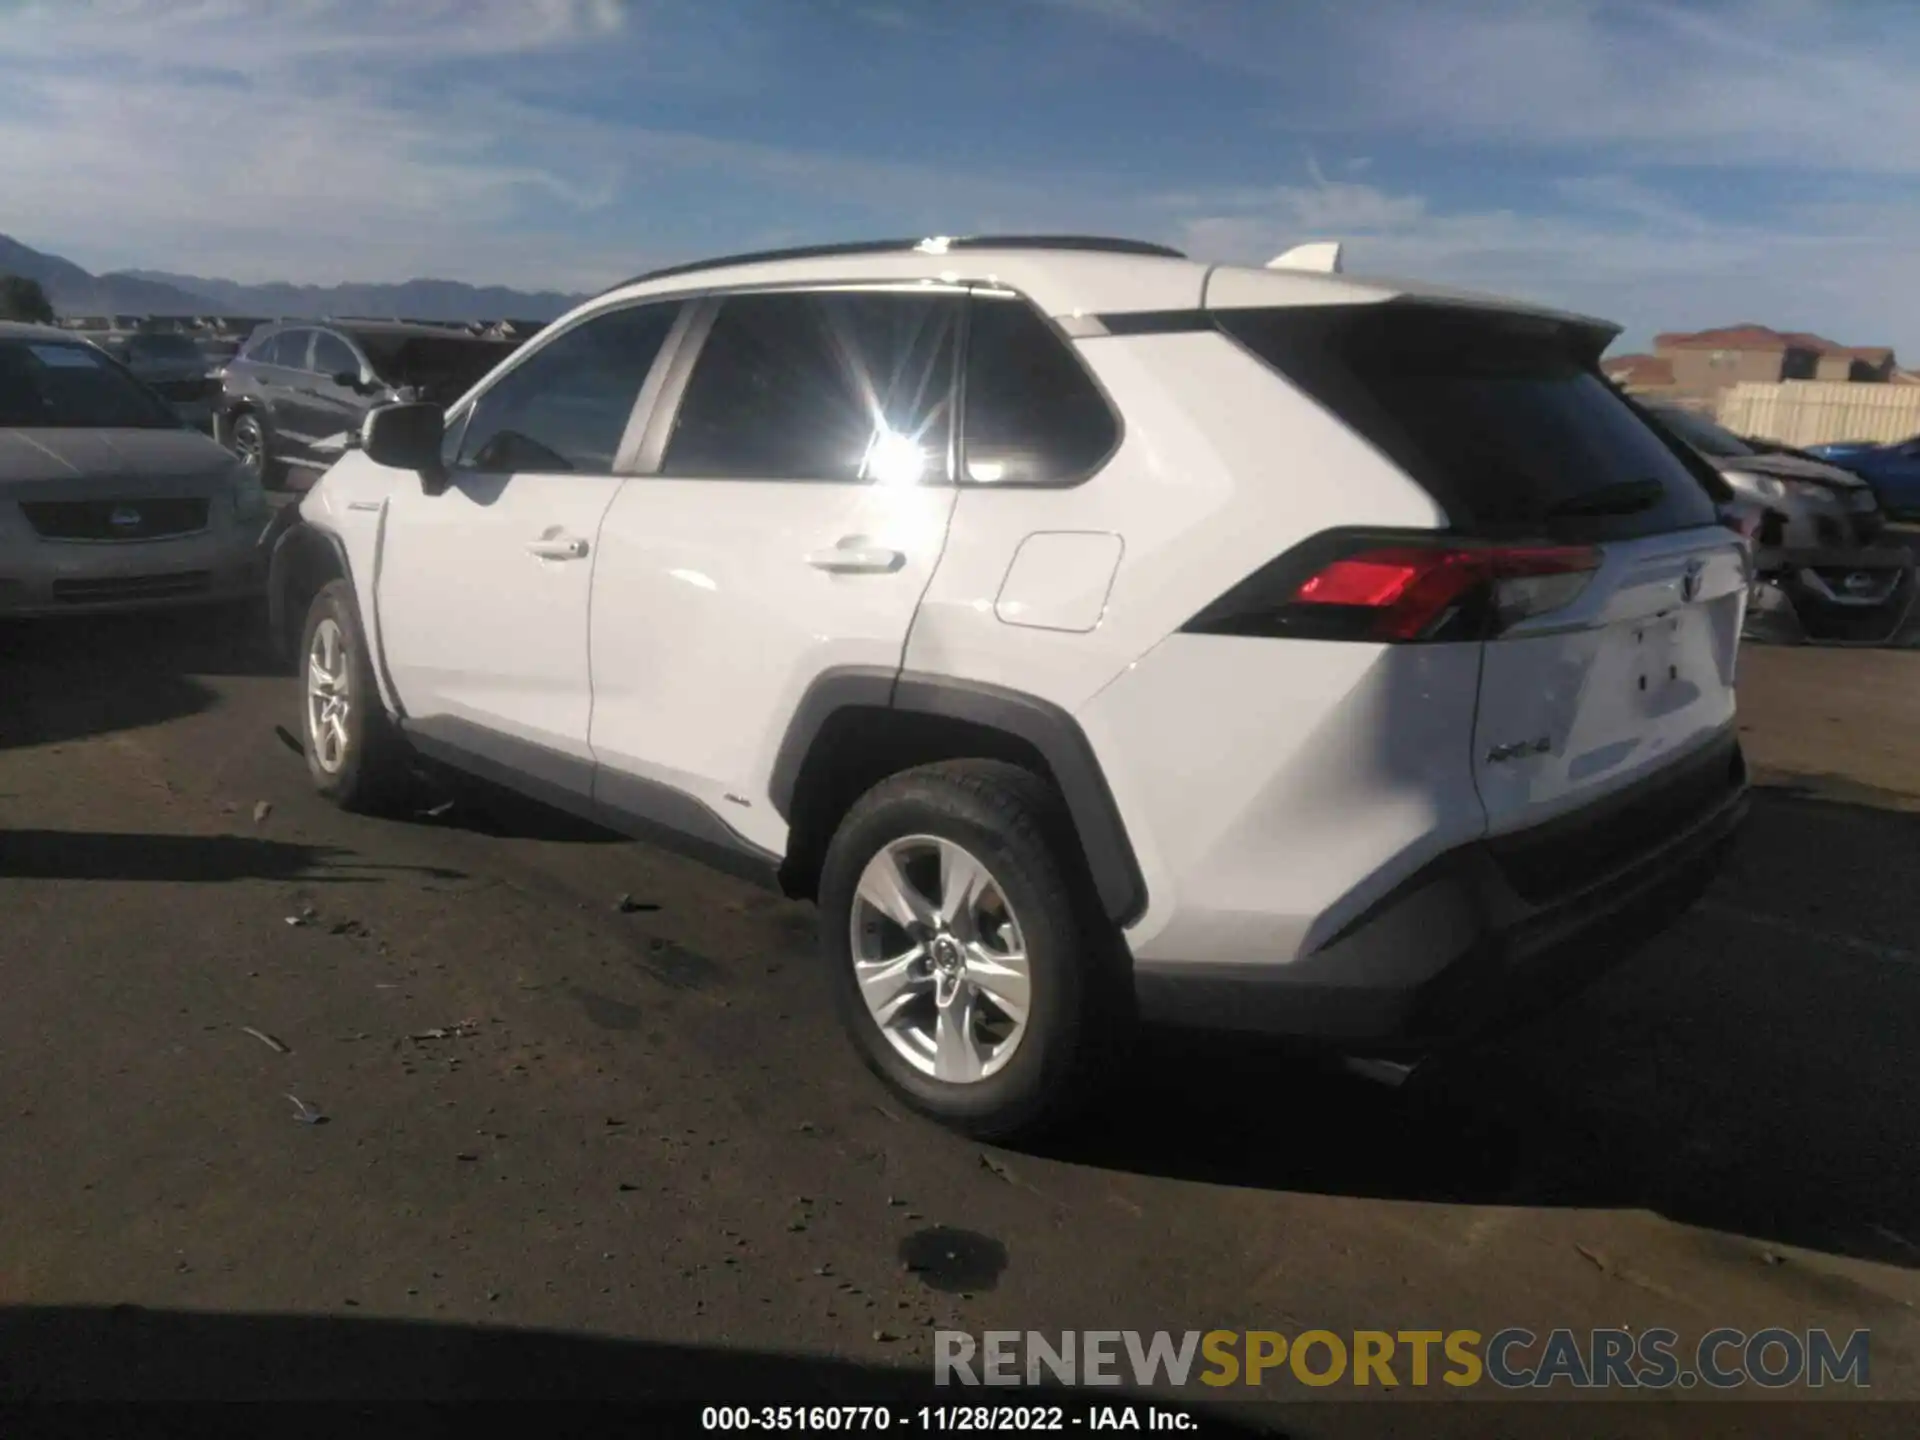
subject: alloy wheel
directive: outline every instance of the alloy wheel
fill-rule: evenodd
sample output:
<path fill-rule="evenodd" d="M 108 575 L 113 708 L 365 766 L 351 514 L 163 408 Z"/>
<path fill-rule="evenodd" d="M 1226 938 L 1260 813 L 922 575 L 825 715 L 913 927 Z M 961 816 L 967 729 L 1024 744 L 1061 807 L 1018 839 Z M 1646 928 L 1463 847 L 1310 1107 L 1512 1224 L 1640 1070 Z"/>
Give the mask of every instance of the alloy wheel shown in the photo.
<path fill-rule="evenodd" d="M 918 1071 L 940 1081 L 964 1085 L 985 1080 L 1008 1064 L 1026 1033 L 1031 1004 L 1031 972 L 1022 929 L 1001 884 L 982 861 L 964 847 L 942 838 L 917 834 L 891 841 L 868 862 L 858 883 L 850 924 L 856 981 L 871 1016 L 893 1049 Z"/>
<path fill-rule="evenodd" d="M 329 775 L 338 773 L 346 759 L 349 743 L 347 726 L 351 711 L 351 682 L 344 634 L 337 620 L 328 615 L 317 622 L 308 648 L 306 694 L 307 727 L 310 751 L 320 768 Z"/>

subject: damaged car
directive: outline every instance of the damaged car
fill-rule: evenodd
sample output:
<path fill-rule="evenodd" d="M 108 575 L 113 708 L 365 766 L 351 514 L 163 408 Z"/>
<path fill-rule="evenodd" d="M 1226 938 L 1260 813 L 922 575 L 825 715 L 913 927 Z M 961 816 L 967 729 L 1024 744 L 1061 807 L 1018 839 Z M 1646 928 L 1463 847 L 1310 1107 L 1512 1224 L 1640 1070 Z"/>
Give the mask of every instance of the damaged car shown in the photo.
<path fill-rule="evenodd" d="M 1751 542 L 1755 570 L 1745 631 L 1749 639 L 1790 643 L 1886 645 L 1900 638 L 1913 610 L 1916 587 L 1913 553 L 1885 537 L 1886 519 L 1873 488 L 1859 477 L 1828 463 L 1746 440 L 1699 413 L 1671 404 L 1652 404 L 1645 407 L 1674 434 L 1713 466 L 1733 493 L 1722 505 Z"/>
<path fill-rule="evenodd" d="M 518 340 L 476 336 L 454 327 L 393 321 L 291 322 L 261 327 L 225 368 L 214 436 L 228 446 L 264 486 L 276 486 L 295 471 L 312 480 L 351 446 L 366 413 L 379 405 L 410 402 L 452 403 L 517 348 Z"/>

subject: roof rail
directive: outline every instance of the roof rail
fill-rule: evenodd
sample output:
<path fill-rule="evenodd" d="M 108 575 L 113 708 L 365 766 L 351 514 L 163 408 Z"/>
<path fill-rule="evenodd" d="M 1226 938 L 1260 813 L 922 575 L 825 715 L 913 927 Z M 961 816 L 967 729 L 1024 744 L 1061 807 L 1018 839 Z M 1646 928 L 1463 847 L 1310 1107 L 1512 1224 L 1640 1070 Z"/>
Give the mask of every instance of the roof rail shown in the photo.
<path fill-rule="evenodd" d="M 1078 235 L 987 236 L 945 237 L 941 236 L 827 244 L 738 254 L 657 269 L 624 280 L 600 293 L 605 294 L 628 286 L 712 270 L 766 262 L 880 254 L 928 253 L 938 254 L 975 249 L 1014 249 L 1095 252 L 1186 259 L 1184 252 L 1159 244 L 1131 239 Z"/>

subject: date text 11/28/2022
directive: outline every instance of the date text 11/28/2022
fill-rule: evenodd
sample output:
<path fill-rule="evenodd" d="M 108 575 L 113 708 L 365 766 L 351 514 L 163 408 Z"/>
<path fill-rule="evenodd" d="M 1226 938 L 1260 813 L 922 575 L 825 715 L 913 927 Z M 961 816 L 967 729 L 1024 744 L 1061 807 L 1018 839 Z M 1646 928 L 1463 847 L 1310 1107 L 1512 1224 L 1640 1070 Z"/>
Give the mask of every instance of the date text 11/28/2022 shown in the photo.
<path fill-rule="evenodd" d="M 711 1432 L 882 1432 L 912 1435 L 924 1434 L 1095 1431 L 1152 1431 L 1166 1433 L 1194 1433 L 1201 1427 L 1196 1416 L 1186 1412 L 1153 1404 L 1115 1403 L 996 1405 L 967 1404 L 900 1407 L 882 1405 L 708 1406 L 701 1411 L 701 1429 Z"/>

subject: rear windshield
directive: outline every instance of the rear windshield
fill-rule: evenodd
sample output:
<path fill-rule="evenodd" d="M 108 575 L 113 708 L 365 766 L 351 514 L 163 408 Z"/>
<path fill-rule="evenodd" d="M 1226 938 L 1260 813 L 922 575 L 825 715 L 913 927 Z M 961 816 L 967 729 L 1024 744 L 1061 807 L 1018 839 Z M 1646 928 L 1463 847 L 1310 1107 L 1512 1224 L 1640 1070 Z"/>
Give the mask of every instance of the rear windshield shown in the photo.
<path fill-rule="evenodd" d="M 1703 416 L 1676 407 L 1648 407 L 1656 419 L 1701 453 L 1718 458 L 1752 457 L 1759 452 L 1737 435 Z"/>
<path fill-rule="evenodd" d="M 1711 524 L 1716 521 L 1711 468 L 1653 425 L 1603 379 L 1578 338 L 1550 321 L 1420 303 L 1217 311 L 1221 327 L 1393 459 L 1440 503 L 1458 531 L 1491 536 L 1535 535 L 1592 540 L 1621 539 Z"/>
<path fill-rule="evenodd" d="M 363 350 L 377 375 L 389 385 L 418 387 L 424 397 L 447 405 L 460 397 L 518 347 L 506 342 L 453 335 L 442 337 L 349 332 Z"/>
<path fill-rule="evenodd" d="M 180 428 L 182 422 L 167 405 L 90 346 L 73 342 L 0 339 L 0 428 Z"/>

